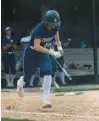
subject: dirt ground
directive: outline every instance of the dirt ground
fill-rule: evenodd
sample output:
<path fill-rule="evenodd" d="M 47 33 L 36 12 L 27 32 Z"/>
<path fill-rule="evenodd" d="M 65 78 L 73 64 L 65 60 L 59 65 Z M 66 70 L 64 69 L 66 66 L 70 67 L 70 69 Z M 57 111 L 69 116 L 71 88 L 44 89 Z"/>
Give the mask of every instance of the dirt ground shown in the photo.
<path fill-rule="evenodd" d="M 30 119 L 35 119 L 38 121 L 99 121 L 99 91 L 85 91 L 83 95 L 67 96 L 55 96 L 55 95 L 53 92 L 50 96 L 50 101 L 52 104 L 52 108 L 50 109 L 42 109 L 42 95 L 41 93 L 37 93 L 31 92 L 25 93 L 23 99 L 20 99 L 15 92 L 2 92 L 1 95 L 1 107 L 2 111 L 1 116 L 4 117 L 23 119 L 23 118 Z"/>

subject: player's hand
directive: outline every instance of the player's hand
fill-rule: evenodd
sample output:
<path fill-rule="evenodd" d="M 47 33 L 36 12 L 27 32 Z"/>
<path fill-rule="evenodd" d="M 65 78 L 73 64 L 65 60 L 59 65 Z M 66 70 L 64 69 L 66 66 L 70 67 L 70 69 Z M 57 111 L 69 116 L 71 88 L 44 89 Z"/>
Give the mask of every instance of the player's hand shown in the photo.
<path fill-rule="evenodd" d="M 63 49 L 61 45 L 61 44 L 60 40 L 59 42 L 56 42 L 57 47 L 58 51 L 62 54 L 60 55 L 63 55 Z"/>
<path fill-rule="evenodd" d="M 60 55 L 63 55 L 63 50 L 62 46 L 57 47 L 58 51 L 62 54 Z"/>
<path fill-rule="evenodd" d="M 55 57 L 56 58 L 60 58 L 61 57 L 61 53 L 57 51 L 55 51 L 52 49 L 50 49 L 49 54 Z"/>
<path fill-rule="evenodd" d="M 8 48 L 12 46 L 10 44 L 6 44 L 6 45 L 1 48 L 4 50 L 4 51 L 8 49 Z"/>

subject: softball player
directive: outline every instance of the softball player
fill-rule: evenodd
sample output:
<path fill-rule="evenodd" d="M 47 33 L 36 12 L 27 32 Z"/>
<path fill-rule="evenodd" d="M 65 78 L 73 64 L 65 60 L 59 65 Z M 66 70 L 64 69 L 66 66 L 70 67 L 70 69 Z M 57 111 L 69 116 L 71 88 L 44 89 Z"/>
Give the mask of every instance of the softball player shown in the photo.
<path fill-rule="evenodd" d="M 49 95 L 50 91 L 51 84 L 52 78 L 51 80 L 52 68 L 51 61 L 49 57 L 49 55 L 51 55 L 56 58 L 58 58 L 63 54 L 63 50 L 60 42 L 59 35 L 59 28 L 61 23 L 60 19 L 60 15 L 55 11 L 54 10 L 50 10 L 46 13 L 45 18 L 45 20 L 41 22 L 35 27 L 34 32 L 32 35 L 31 39 L 26 49 L 25 48 L 24 59 L 24 76 L 20 78 L 17 82 L 17 91 L 20 97 L 21 96 L 23 95 L 23 89 L 24 81 L 28 86 L 30 78 L 32 75 L 34 71 L 33 69 L 39 64 L 43 75 L 44 75 L 44 82 L 43 99 L 43 108 L 48 108 L 52 106 L 50 102 L 48 100 Z M 57 43 L 57 45 L 58 51 L 50 50 L 44 47 L 47 42 L 51 41 L 54 36 Z"/>
<path fill-rule="evenodd" d="M 5 35 L 3 36 L 1 40 L 2 52 L 2 58 L 5 75 L 5 78 L 7 83 L 7 87 L 13 87 L 14 85 L 13 84 L 15 77 L 16 70 L 15 67 L 16 62 L 15 55 L 15 51 L 17 47 L 17 41 L 16 37 L 12 35 L 12 28 L 8 26 L 9 27 L 6 27 L 4 31 Z M 11 75 L 9 74 L 10 72 L 10 68 L 11 70 Z"/>

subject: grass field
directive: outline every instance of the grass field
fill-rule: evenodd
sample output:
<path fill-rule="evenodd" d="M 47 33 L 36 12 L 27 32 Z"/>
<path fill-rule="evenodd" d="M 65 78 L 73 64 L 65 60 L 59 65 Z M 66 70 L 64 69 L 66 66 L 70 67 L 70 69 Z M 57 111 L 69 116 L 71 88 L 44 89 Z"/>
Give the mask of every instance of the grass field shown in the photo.
<path fill-rule="evenodd" d="M 74 88 L 70 87 L 72 88 L 60 87 L 59 89 L 55 89 L 54 92 L 66 92 L 79 91 L 92 91 L 99 90 L 99 87 L 95 87 L 93 88 L 94 87 L 87 88 L 89 87 L 85 88 L 79 88 L 81 89 L 77 88 Z"/>

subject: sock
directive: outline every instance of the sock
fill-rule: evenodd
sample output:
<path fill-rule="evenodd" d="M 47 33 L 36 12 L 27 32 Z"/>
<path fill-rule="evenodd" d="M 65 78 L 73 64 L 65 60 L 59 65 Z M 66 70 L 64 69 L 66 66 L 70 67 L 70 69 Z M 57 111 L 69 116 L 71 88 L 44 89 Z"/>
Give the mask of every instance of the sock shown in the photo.
<path fill-rule="evenodd" d="M 33 83 L 35 75 L 32 75 L 31 79 L 30 80 L 30 85 L 33 85 Z"/>
<path fill-rule="evenodd" d="M 5 78 L 7 83 L 7 86 L 10 86 L 10 78 L 9 74 L 5 74 Z"/>
<path fill-rule="evenodd" d="M 24 76 L 21 76 L 17 81 L 17 87 L 22 87 L 22 89 L 25 83 L 24 80 Z"/>
<path fill-rule="evenodd" d="M 14 78 L 15 80 L 15 75 L 12 75 L 11 73 L 11 86 L 13 86 Z"/>
<path fill-rule="evenodd" d="M 60 78 L 62 83 L 65 84 L 66 84 L 65 79 L 65 77 L 64 72 L 60 72 Z"/>
<path fill-rule="evenodd" d="M 49 95 L 50 91 L 51 83 L 52 80 L 51 75 L 48 75 L 44 76 L 44 83 L 43 87 L 44 85 L 43 96 L 43 102 L 49 101 L 48 100 Z"/>

